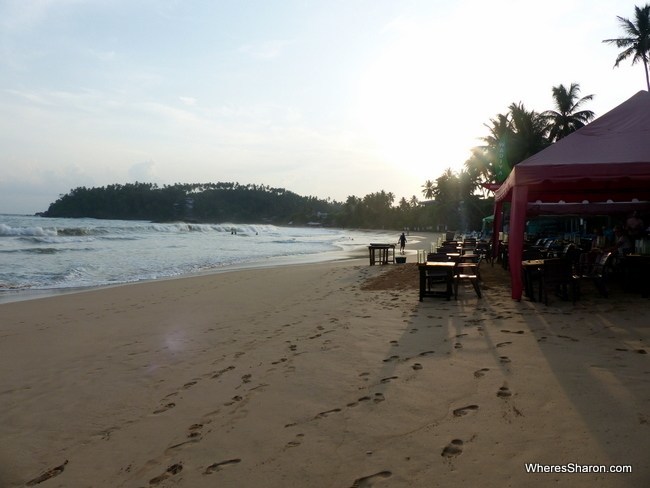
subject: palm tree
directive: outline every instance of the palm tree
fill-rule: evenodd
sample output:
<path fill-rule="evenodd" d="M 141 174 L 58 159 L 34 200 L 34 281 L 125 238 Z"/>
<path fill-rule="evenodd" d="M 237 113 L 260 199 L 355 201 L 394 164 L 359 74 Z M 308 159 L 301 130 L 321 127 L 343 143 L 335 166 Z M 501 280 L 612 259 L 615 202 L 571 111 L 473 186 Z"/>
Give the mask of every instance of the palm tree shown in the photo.
<path fill-rule="evenodd" d="M 584 103 L 593 99 L 593 95 L 588 95 L 579 99 L 580 85 L 572 82 L 568 90 L 563 84 L 552 88 L 553 97 L 555 102 L 555 106 L 557 110 L 549 110 L 542 113 L 542 115 L 550 125 L 548 137 L 552 143 L 581 128 L 590 122 L 594 117 L 594 112 L 589 110 L 579 110 Z"/>
<path fill-rule="evenodd" d="M 493 176 L 492 181 L 504 181 L 511 169 L 509 162 L 512 160 L 512 155 L 513 145 L 509 142 L 514 139 L 513 123 L 510 118 L 512 115 L 512 110 L 508 115 L 498 114 L 496 119 L 490 119 L 491 125 L 483 124 L 490 130 L 490 134 L 482 139 L 487 143 L 486 150 L 490 157 L 491 161 L 491 172 Z"/>
<path fill-rule="evenodd" d="M 635 18 L 634 22 L 628 19 L 618 16 L 617 17 L 626 37 L 602 40 L 606 43 L 614 44 L 619 48 L 624 48 L 624 50 L 618 54 L 614 67 L 618 67 L 620 62 L 631 57 L 633 65 L 639 61 L 643 62 L 648 90 L 650 92 L 650 74 L 649 70 L 650 58 L 650 4 L 646 4 L 643 8 L 635 6 Z"/>
<path fill-rule="evenodd" d="M 514 135 L 509 147 L 508 156 L 512 158 L 508 161 L 512 168 L 520 162 L 542 150 L 549 145 L 549 141 L 546 135 L 548 132 L 548 124 L 543 116 L 533 110 L 527 111 L 521 102 L 518 104 L 512 103 L 509 108 Z"/>
<path fill-rule="evenodd" d="M 424 185 L 422 185 L 423 190 L 422 191 L 423 196 L 424 194 L 425 199 L 430 200 L 434 198 L 435 194 L 435 183 L 430 180 L 427 180 Z"/>

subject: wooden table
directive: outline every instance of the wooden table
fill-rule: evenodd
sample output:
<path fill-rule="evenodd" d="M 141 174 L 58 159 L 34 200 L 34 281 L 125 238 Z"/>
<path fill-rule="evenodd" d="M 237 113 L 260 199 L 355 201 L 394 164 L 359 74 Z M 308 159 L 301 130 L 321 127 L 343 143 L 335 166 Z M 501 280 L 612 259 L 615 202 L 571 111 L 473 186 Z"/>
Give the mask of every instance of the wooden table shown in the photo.
<path fill-rule="evenodd" d="M 373 265 L 377 263 L 382 264 L 395 263 L 395 244 L 375 244 L 371 243 L 368 247 L 369 251 L 369 255 L 370 265 Z"/>
<path fill-rule="evenodd" d="M 453 282 L 456 263 L 452 261 L 429 261 L 418 265 L 420 278 L 420 286 L 419 301 L 422 301 L 424 296 L 439 297 L 445 297 L 449 301 L 453 293 Z M 427 286 L 427 273 L 433 271 L 444 271 L 446 288 L 444 291 L 438 291 L 430 290 Z"/>

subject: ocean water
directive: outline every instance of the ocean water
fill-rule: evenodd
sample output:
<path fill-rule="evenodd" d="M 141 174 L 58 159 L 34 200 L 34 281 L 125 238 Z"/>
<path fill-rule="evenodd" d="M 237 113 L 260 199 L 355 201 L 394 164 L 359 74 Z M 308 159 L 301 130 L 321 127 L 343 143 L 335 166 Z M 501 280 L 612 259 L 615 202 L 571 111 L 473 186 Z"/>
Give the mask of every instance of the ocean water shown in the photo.
<path fill-rule="evenodd" d="M 371 242 L 397 242 L 398 232 L 370 232 L 323 228 L 283 227 L 271 225 L 156 223 L 152 222 L 84 219 L 57 219 L 28 216 L 0 215 L 0 302 L 26 298 L 39 292 L 111 285 L 229 269 L 240 266 L 261 266 L 282 263 L 319 261 L 338 258 L 363 248 Z"/>

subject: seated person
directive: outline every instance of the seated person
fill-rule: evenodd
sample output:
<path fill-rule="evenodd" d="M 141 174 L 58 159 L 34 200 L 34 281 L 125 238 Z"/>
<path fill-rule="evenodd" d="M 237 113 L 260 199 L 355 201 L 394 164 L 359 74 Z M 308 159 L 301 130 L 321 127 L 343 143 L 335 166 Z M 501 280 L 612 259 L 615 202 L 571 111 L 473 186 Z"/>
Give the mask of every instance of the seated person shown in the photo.
<path fill-rule="evenodd" d="M 644 235 L 644 224 L 637 211 L 634 211 L 631 215 L 626 222 L 626 230 L 630 239 L 633 241 L 642 238 Z"/>
<path fill-rule="evenodd" d="M 619 257 L 629 254 L 633 251 L 633 246 L 632 242 L 622 227 L 617 225 L 614 229 L 615 239 L 615 245 L 611 252 L 615 252 Z"/>

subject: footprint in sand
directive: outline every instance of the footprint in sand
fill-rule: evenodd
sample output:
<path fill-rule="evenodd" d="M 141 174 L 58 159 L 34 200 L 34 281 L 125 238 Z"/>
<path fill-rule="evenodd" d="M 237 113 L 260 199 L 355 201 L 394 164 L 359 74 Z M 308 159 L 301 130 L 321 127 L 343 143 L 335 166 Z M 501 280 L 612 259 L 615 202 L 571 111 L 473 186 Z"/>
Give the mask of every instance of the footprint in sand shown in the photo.
<path fill-rule="evenodd" d="M 370 401 L 372 397 L 366 396 L 363 397 L 359 398 L 357 401 L 349 403 L 345 406 L 350 407 L 354 407 L 358 406 L 361 402 Z"/>
<path fill-rule="evenodd" d="M 287 448 L 297 447 L 302 444 L 301 440 L 303 436 L 304 438 L 304 434 L 300 433 L 296 435 L 297 440 L 290 441 L 284 446 Z"/>
<path fill-rule="evenodd" d="M 189 440 L 173 445 L 169 447 L 165 450 L 165 454 L 169 454 L 176 450 L 180 449 L 187 446 L 194 444 L 200 441 L 200 437 L 194 437 Z"/>
<path fill-rule="evenodd" d="M 500 356 L 499 359 L 500 362 L 505 364 L 507 363 L 511 363 L 511 359 L 509 357 L 505 356 Z"/>
<path fill-rule="evenodd" d="M 233 397 L 232 396 L 231 401 L 223 403 L 224 406 L 230 406 L 234 404 L 243 400 L 243 397 L 238 395 L 237 395 Z"/>
<path fill-rule="evenodd" d="M 419 370 L 423 369 L 423 368 L 422 364 L 418 363 L 415 363 L 411 366 L 413 370 Z"/>
<path fill-rule="evenodd" d="M 153 412 L 155 414 L 159 414 L 164 412 L 170 409 L 175 407 L 177 405 L 176 404 L 172 402 L 164 405 Z"/>
<path fill-rule="evenodd" d="M 236 368 L 233 366 L 229 366 L 219 371 L 218 371 L 211 376 L 212 379 L 214 379 L 218 378 L 225 373 Z"/>
<path fill-rule="evenodd" d="M 512 344 L 512 342 L 508 341 L 504 341 L 506 342 L 497 343 L 496 346 L 497 348 L 504 347 L 504 346 Z"/>
<path fill-rule="evenodd" d="M 508 387 L 505 385 L 501 387 L 500 387 L 498 393 L 497 391 L 497 396 L 503 398 L 507 398 L 511 397 L 512 394 Z"/>
<path fill-rule="evenodd" d="M 394 379 L 398 379 L 398 376 L 390 376 L 392 377 L 387 377 L 380 380 L 380 383 L 387 383 L 393 380 Z"/>
<path fill-rule="evenodd" d="M 489 371 L 489 368 L 481 368 L 473 373 L 474 375 L 474 377 L 479 378 L 484 376 L 487 371 Z"/>
<path fill-rule="evenodd" d="M 319 418 L 323 418 L 333 413 L 341 412 L 341 410 L 340 408 L 336 408 L 326 411 L 322 412 L 318 414 L 314 417 L 315 419 Z"/>
<path fill-rule="evenodd" d="M 65 467 L 68 463 L 68 460 L 65 460 L 64 463 L 56 467 L 52 468 L 39 476 L 27 482 L 25 486 L 34 486 L 59 475 L 64 471 Z"/>
<path fill-rule="evenodd" d="M 182 463 L 177 463 L 168 467 L 166 471 L 160 475 L 151 479 L 149 482 L 150 485 L 157 485 L 159 484 L 168 478 L 182 471 L 183 468 Z"/>
<path fill-rule="evenodd" d="M 471 411 L 475 411 L 479 409 L 479 405 L 469 405 L 464 407 L 463 407 L 453 410 L 453 415 L 456 417 L 464 416 L 465 415 Z"/>
<path fill-rule="evenodd" d="M 375 393 L 373 400 L 374 403 L 379 403 L 384 401 L 385 400 L 385 396 L 381 393 Z"/>
<path fill-rule="evenodd" d="M 386 362 L 391 362 L 399 360 L 400 357 L 397 355 L 393 355 L 381 361 Z"/>
<path fill-rule="evenodd" d="M 506 333 L 520 334 L 524 334 L 526 332 L 522 330 L 512 331 L 506 329 L 502 329 L 501 332 Z"/>
<path fill-rule="evenodd" d="M 369 488 L 373 486 L 373 481 L 390 478 L 393 472 L 385 470 L 374 474 L 356 479 L 351 486 L 351 488 Z"/>
<path fill-rule="evenodd" d="M 250 374 L 246 374 L 241 377 L 243 383 L 250 383 L 252 375 Z"/>
<path fill-rule="evenodd" d="M 457 349 L 461 349 L 463 348 L 462 344 L 457 342 L 457 343 L 454 344 L 454 348 Z"/>
<path fill-rule="evenodd" d="M 453 439 L 448 445 L 444 447 L 441 453 L 441 456 L 449 458 L 457 456 L 461 454 L 462 452 L 463 441 L 459 439 Z"/>
<path fill-rule="evenodd" d="M 211 464 L 211 465 L 207 467 L 203 474 L 207 475 L 220 470 L 223 466 L 234 464 L 237 464 L 241 462 L 241 459 L 237 458 L 233 459 L 232 459 Z"/>
<path fill-rule="evenodd" d="M 194 438 L 202 436 L 200 431 L 203 427 L 203 424 L 199 423 L 195 423 L 197 424 L 192 424 L 188 429 L 188 433 L 187 437 L 190 438 Z"/>
<path fill-rule="evenodd" d="M 431 350 L 427 351 L 425 351 L 418 354 L 422 357 L 430 355 L 435 353 L 435 351 Z"/>
<path fill-rule="evenodd" d="M 575 338 L 565 335 L 557 335 L 557 337 L 567 339 L 574 342 L 579 342 L 579 340 Z"/>

